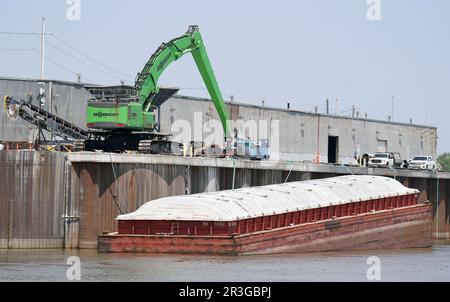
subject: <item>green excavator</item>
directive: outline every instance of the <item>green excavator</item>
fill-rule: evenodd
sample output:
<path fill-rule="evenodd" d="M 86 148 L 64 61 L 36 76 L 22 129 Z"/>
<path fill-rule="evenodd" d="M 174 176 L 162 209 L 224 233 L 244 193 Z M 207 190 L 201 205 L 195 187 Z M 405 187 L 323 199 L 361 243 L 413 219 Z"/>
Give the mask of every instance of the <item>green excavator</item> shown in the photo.
<path fill-rule="evenodd" d="M 205 48 L 198 26 L 191 24 L 185 34 L 161 45 L 153 54 L 142 70 L 137 76 L 135 84 L 137 95 L 135 99 L 118 101 L 92 100 L 88 102 L 87 113 L 87 124 L 92 137 L 85 142 L 87 150 L 98 149 L 109 151 L 139 150 L 144 151 L 153 150 L 157 153 L 168 146 L 170 142 L 167 135 L 159 133 L 159 127 L 155 120 L 155 112 L 162 89 L 158 86 L 158 80 L 162 74 L 171 63 L 177 60 L 187 53 L 191 53 L 219 116 L 223 127 L 225 138 L 230 138 L 230 131 L 228 123 L 229 117 L 228 109 L 225 104 Z"/>

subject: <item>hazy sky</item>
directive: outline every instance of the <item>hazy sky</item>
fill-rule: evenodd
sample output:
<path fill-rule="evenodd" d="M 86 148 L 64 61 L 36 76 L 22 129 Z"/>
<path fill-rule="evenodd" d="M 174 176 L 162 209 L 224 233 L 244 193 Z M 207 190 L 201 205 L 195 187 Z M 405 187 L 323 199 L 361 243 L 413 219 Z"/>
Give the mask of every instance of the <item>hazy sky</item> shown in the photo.
<path fill-rule="evenodd" d="M 439 126 L 439 152 L 450 151 L 450 0 L 381 0 L 381 21 L 367 20 L 367 0 L 251 1 L 232 1 L 193 0 L 187 1 L 81 0 L 80 21 L 67 19 L 68 0 L 2 0 L 0 14 L 0 32 L 40 32 L 39 16 L 46 16 L 49 20 L 46 53 L 47 59 L 45 74 L 47 79 L 75 80 L 75 73 L 80 72 L 84 80 L 104 84 L 118 84 L 121 78 L 131 84 L 151 54 L 160 44 L 185 32 L 189 24 L 198 24 L 221 88 L 225 96 L 234 95 L 236 101 L 259 104 L 263 98 L 268 106 L 285 107 L 286 102 L 290 102 L 293 109 L 312 111 L 316 105 L 323 113 L 326 98 L 330 99 L 332 114 L 336 112 L 349 116 L 353 104 L 370 118 L 386 120 L 391 111 L 391 100 L 394 95 L 394 120 L 408 123 L 411 117 L 415 123 Z M 0 34 L 0 76 L 38 78 L 40 74 L 39 53 L 31 50 L 40 48 L 38 36 Z M 207 96 L 200 76 L 191 57 L 186 56 L 168 68 L 160 80 L 161 85 L 180 87 L 182 95 Z"/>

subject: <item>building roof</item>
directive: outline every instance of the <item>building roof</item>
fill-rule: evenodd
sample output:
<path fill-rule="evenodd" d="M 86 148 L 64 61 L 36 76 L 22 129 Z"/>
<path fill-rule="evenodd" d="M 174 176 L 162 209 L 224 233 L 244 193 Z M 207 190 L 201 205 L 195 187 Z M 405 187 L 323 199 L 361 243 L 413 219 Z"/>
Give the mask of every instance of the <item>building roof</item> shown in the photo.
<path fill-rule="evenodd" d="M 47 79 L 25 78 L 13 77 L 12 77 L 0 77 L 0 80 L 5 81 L 14 81 L 33 82 L 42 82 L 46 83 L 51 82 L 64 85 L 78 86 L 91 85 L 89 86 L 94 85 L 96 84 L 89 84 L 82 82 L 83 83 L 68 81 L 63 80 Z"/>
<path fill-rule="evenodd" d="M 264 105 L 265 106 L 246 103 L 235 101 L 225 101 L 226 104 L 240 106 L 249 108 L 270 110 L 274 111 L 285 112 L 304 115 L 326 117 L 338 119 L 361 121 L 393 125 L 405 126 L 409 127 L 422 128 L 437 130 L 437 126 L 423 125 L 414 123 L 410 123 L 394 121 L 389 121 L 377 119 L 362 117 L 354 117 L 342 115 L 320 113 L 318 112 L 316 113 L 293 109 L 294 108 L 288 109 L 283 108 Z M 196 101 L 207 102 L 211 102 L 211 99 L 199 97 L 181 95 L 177 94 L 172 97 L 175 98 Z"/>
<path fill-rule="evenodd" d="M 330 178 L 271 185 L 189 195 L 166 197 L 148 202 L 132 213 L 118 216 L 117 220 L 169 220 L 192 221 L 232 221 L 246 218 L 279 214 L 301 210 L 355 202 L 380 198 L 419 193 L 418 190 L 408 188 L 392 178 L 378 176 L 356 175 L 354 176 L 342 176 Z"/>

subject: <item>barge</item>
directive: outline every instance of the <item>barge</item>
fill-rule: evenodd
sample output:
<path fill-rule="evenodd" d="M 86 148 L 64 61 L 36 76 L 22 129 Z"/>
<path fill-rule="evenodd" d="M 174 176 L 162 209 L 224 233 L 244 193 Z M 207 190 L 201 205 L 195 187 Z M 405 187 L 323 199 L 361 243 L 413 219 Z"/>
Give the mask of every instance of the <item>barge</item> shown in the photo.
<path fill-rule="evenodd" d="M 400 182 L 387 177 L 359 175 L 321 179 L 189 195 L 167 197 L 147 202 L 134 212 L 117 216 L 118 232 L 100 236 L 98 242 L 99 252 L 193 253 L 208 254 L 227 254 L 232 255 L 334 251 L 371 249 L 423 248 L 432 246 L 431 205 L 426 201 L 419 201 L 419 191 L 405 187 Z"/>

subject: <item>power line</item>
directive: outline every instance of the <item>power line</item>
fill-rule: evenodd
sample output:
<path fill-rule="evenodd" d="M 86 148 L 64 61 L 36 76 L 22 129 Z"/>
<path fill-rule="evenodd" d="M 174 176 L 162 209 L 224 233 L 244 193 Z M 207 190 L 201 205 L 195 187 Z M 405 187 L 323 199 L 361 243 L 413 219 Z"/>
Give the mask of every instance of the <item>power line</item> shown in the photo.
<path fill-rule="evenodd" d="M 50 35 L 61 43 L 65 45 L 81 55 L 85 57 L 110 70 L 127 77 L 127 78 L 131 79 L 134 77 L 132 77 L 105 64 L 95 59 L 84 53 L 72 46 L 68 43 L 63 40 L 56 35 L 54 34 L 52 34 Z"/>
<path fill-rule="evenodd" d="M 13 32 L 3 31 L 1 32 L 0 33 L 0 34 L 9 35 L 35 35 L 33 36 L 37 35 L 41 35 L 39 33 L 31 32 Z"/>
<path fill-rule="evenodd" d="M 0 51 L 33 51 L 36 49 L 27 49 L 11 48 L 0 48 Z"/>
<path fill-rule="evenodd" d="M 116 78 L 120 80 L 123 80 L 123 77 L 119 77 L 115 75 L 98 68 L 81 60 L 74 56 L 68 53 L 62 49 L 52 43 L 47 41 L 48 46 L 49 45 L 60 52 L 73 59 L 91 68 L 110 76 Z M 128 78 L 126 79 L 130 79 L 132 78 Z"/>
<path fill-rule="evenodd" d="M 77 61 L 98 71 L 118 79 L 123 80 L 124 78 L 133 82 L 134 81 L 133 77 L 115 69 L 91 57 L 72 46 L 56 35 L 48 32 L 44 35 L 53 37 L 61 43 L 65 45 L 74 51 L 85 57 L 110 70 L 118 74 L 122 75 L 122 77 L 117 76 L 111 73 L 105 71 L 83 61 L 71 55 L 55 45 L 47 41 L 47 43 L 52 45 L 51 46 L 54 48 L 68 56 Z M 32 32 L 19 32 L 5 31 L 1 31 L 0 34 L 5 35 L 11 35 L 40 36 L 42 33 Z M 32 51 L 32 49 L 29 50 Z"/>
<path fill-rule="evenodd" d="M 79 73 L 73 71 L 60 64 L 52 59 L 51 59 L 47 57 L 44 58 L 49 61 L 59 67 L 71 73 L 76 76 L 78 76 Z M 83 76 L 85 80 L 87 80 L 89 82 L 93 83 L 95 82 Z"/>
<path fill-rule="evenodd" d="M 78 73 L 68 68 L 54 60 L 49 58 L 46 56 L 45 55 L 45 59 L 49 61 L 62 69 L 76 76 L 78 75 Z M 95 82 L 85 77 L 84 78 L 89 82 L 93 83 Z M 38 50 L 34 49 L 34 51 L 40 55 L 41 54 Z"/>
<path fill-rule="evenodd" d="M 14 15 L 0 14 L 0 17 L 3 18 L 21 19 L 25 19 L 28 20 L 36 17 L 34 16 L 22 16 Z"/>
<path fill-rule="evenodd" d="M 55 34 L 46 32 L 45 35 L 50 36 L 54 38 L 67 47 L 71 49 L 86 58 L 122 76 L 118 76 L 96 67 L 81 60 L 75 57 L 52 43 L 47 41 L 48 44 L 51 44 L 52 47 L 73 59 L 91 68 L 110 76 L 120 80 L 126 79 L 134 83 L 134 79 L 132 76 L 128 75 L 101 62 L 79 50 L 68 43 Z M 0 34 L 7 35 L 37 36 L 41 36 L 43 33 L 31 32 L 21 32 L 5 31 L 1 31 Z M 19 49 L 11 49 L 11 51 L 19 51 Z M 32 51 L 36 49 L 30 49 L 27 51 Z M 0 50 L 7 51 L 7 49 L 0 49 Z"/>
<path fill-rule="evenodd" d="M 65 51 L 52 43 L 47 41 L 47 43 L 57 50 L 75 60 L 89 67 L 112 77 L 122 80 L 125 78 L 119 77 L 111 73 L 105 71 L 85 62 L 70 54 Z M 29 32 L 22 32 L 2 31 L 0 34 L 7 35 L 14 35 L 41 36 L 43 33 Z M 0 51 L 17 51 L 15 52 L 35 51 L 41 55 L 41 52 L 37 51 L 36 48 L 27 49 L 13 48 L 0 48 Z M 44 58 L 48 60 L 59 67 L 77 76 L 77 73 L 73 71 L 62 65 L 56 61 L 51 59 L 44 55 Z M 86 57 L 88 57 L 92 60 L 96 60 L 91 58 L 88 56 L 78 51 L 78 52 Z M 127 76 L 126 75 L 126 79 L 134 81 L 131 77 Z M 50 35 L 55 36 L 50 33 L 45 33 L 45 35 Z M 60 38 L 56 37 L 55 38 L 62 41 Z M 100 64 L 107 66 L 99 61 Z M 92 81 L 86 78 L 88 81 Z M 71 48 L 75 50 L 72 46 Z M 64 42 L 66 45 L 68 44 Z"/>

